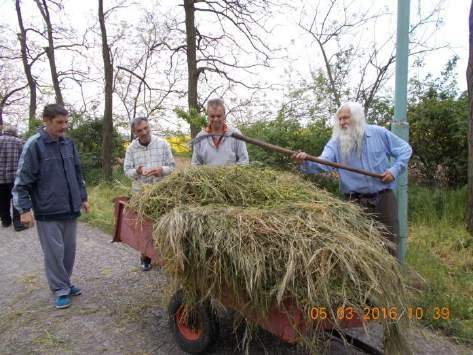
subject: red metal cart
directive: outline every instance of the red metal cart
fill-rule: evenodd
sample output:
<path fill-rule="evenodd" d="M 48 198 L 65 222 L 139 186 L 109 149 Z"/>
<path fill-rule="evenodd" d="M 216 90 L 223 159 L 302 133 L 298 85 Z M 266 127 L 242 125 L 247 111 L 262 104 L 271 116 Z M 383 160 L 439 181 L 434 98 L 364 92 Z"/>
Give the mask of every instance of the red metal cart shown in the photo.
<path fill-rule="evenodd" d="M 173 296 L 168 307 L 170 327 L 178 344 L 182 350 L 191 353 L 202 353 L 213 343 L 217 340 L 218 328 L 218 319 L 207 304 L 199 304 L 193 307 L 190 313 L 183 301 L 183 292 L 179 289 Z M 227 308 L 235 310 L 264 329 L 288 343 L 296 343 L 314 324 L 307 315 L 290 300 L 286 300 L 282 307 L 274 306 L 264 318 L 258 317 L 255 312 L 241 306 L 230 295 L 219 301 Z M 153 224 L 151 220 L 138 218 L 137 214 L 132 210 L 126 207 L 127 197 L 118 197 L 113 200 L 115 209 L 115 224 L 113 242 L 123 242 L 151 258 L 153 263 L 163 265 L 163 260 L 156 252 L 152 237 Z M 343 338 L 354 346 L 368 353 L 379 355 L 380 351 L 347 334 L 343 334 L 334 329 L 333 321 L 327 319 L 318 321 L 315 325 L 317 328 L 325 331 L 337 338 Z M 351 328 L 363 326 L 363 320 L 356 315 L 351 320 L 345 319 L 338 322 L 339 328 Z"/>

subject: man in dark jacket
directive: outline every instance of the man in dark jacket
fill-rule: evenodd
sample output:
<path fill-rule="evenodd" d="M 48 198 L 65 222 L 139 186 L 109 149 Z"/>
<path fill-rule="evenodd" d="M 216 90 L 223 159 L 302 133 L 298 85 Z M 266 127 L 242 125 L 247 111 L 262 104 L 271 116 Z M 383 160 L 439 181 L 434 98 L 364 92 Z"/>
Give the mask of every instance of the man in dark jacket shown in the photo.
<path fill-rule="evenodd" d="M 87 195 L 80 165 L 79 154 L 73 142 L 64 136 L 68 123 L 68 112 L 59 104 L 45 105 L 43 116 L 44 126 L 25 143 L 20 159 L 13 191 L 14 206 L 20 212 L 20 219 L 23 224 L 30 226 L 34 225 L 32 211 L 37 222 L 37 229 L 44 256 L 46 274 L 49 286 L 56 298 L 55 303 L 56 308 L 68 308 L 71 303 L 70 296 L 76 296 L 81 294 L 81 290 L 71 284 L 70 278 L 72 273 L 75 258 L 77 221 L 81 208 L 88 212 Z"/>
<path fill-rule="evenodd" d="M 20 156 L 22 151 L 23 141 L 17 137 L 16 129 L 12 127 L 6 127 L 3 133 L 0 137 L 0 211 L 1 223 L 3 227 L 9 227 L 12 223 L 12 216 L 13 218 L 13 224 L 16 231 L 20 231 L 26 228 L 20 223 L 20 217 L 18 212 L 14 207 L 12 212 L 11 195 Z"/>

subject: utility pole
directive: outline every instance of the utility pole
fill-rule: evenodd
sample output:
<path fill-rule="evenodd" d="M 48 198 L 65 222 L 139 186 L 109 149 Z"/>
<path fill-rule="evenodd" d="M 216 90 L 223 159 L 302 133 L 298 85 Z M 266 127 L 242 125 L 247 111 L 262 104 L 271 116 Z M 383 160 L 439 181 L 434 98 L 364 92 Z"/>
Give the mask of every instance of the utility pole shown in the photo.
<path fill-rule="evenodd" d="M 407 142 L 409 141 L 409 127 L 407 119 L 407 93 L 408 71 L 409 33 L 410 0 L 398 0 L 397 23 L 396 63 L 395 76 L 394 119 L 392 125 L 392 132 Z M 398 258 L 401 263 L 404 263 L 407 250 L 408 226 L 407 210 L 408 198 L 408 186 L 407 171 L 397 178 L 397 192 L 400 241 L 398 252 Z"/>

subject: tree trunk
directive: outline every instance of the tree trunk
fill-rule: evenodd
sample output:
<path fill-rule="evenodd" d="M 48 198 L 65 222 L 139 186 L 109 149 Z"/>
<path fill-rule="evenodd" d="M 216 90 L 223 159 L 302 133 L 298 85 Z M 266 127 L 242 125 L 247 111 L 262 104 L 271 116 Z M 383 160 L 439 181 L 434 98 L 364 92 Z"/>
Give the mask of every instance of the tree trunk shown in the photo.
<path fill-rule="evenodd" d="M 46 53 L 49 61 L 52 80 L 56 98 L 56 103 L 60 104 L 64 106 L 63 96 L 60 88 L 55 59 L 55 55 L 52 26 L 49 11 L 46 0 L 35 0 L 43 18 L 45 22 L 47 30 L 48 43 L 48 47 L 45 48 Z"/>
<path fill-rule="evenodd" d="M 103 121 L 104 120 L 102 136 L 102 166 L 103 176 L 105 180 L 110 181 L 112 180 L 112 151 L 113 113 L 112 108 L 113 86 L 113 68 L 108 44 L 103 7 L 103 0 L 98 1 L 99 6 L 98 13 L 101 31 L 102 43 L 102 52 L 104 65 L 105 87 L 105 104 Z"/>
<path fill-rule="evenodd" d="M 18 37 L 20 44 L 21 52 L 21 56 L 24 70 L 27 80 L 30 93 L 29 114 L 29 127 L 32 127 L 32 123 L 36 116 L 37 103 L 36 100 L 36 82 L 32 75 L 31 69 L 31 65 L 28 61 L 27 48 L 26 32 L 23 23 L 20 4 L 20 0 L 16 0 L 16 9 L 20 33 L 19 32 Z"/>
<path fill-rule="evenodd" d="M 467 229 L 473 236 L 473 0 L 472 2 L 469 15 L 469 56 L 466 75 L 467 77 L 467 81 L 469 100 L 469 109 L 470 115 L 469 120 L 468 143 L 468 192 L 467 221 Z"/>
<path fill-rule="evenodd" d="M 196 39 L 195 16 L 194 0 L 184 0 L 185 15 L 186 31 L 187 53 L 188 79 L 188 107 L 189 111 L 194 110 L 199 111 L 198 102 L 198 96 L 197 92 L 199 74 L 197 69 L 196 50 Z M 200 128 L 192 124 L 190 126 L 192 139 L 198 134 Z"/>

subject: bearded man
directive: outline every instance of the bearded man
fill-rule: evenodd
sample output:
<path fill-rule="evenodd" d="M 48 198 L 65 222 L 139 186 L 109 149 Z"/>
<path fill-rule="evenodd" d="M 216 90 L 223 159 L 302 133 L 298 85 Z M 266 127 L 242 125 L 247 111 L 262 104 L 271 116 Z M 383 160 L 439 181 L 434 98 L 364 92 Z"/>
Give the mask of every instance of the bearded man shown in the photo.
<path fill-rule="evenodd" d="M 396 256 L 399 240 L 399 228 L 397 208 L 397 202 L 393 191 L 396 187 L 396 178 L 406 170 L 412 151 L 409 144 L 383 127 L 366 124 L 363 107 L 359 103 L 348 102 L 341 105 L 337 111 L 332 137 L 326 145 L 319 158 L 382 174 L 382 179 L 362 175 L 342 169 L 338 170 L 341 191 L 347 199 L 357 203 L 370 212 L 374 214 L 375 218 L 386 226 L 385 237 L 393 243 L 393 247 L 389 251 Z M 305 160 L 307 154 L 303 152 L 298 152 L 291 157 L 301 164 L 301 170 L 308 174 L 331 171 L 335 168 Z"/>

